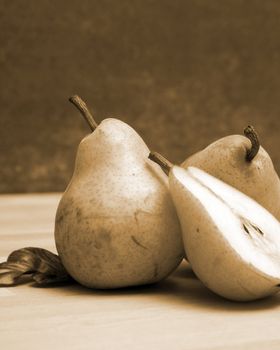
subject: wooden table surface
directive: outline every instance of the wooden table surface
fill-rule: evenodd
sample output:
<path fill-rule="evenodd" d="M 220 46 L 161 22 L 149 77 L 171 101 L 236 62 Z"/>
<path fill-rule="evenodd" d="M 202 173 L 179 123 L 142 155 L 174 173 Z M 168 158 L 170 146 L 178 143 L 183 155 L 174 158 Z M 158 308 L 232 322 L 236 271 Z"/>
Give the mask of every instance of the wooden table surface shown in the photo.
<path fill-rule="evenodd" d="M 185 261 L 167 280 L 152 286 L 126 289 L 117 291 L 98 291 L 87 289 L 77 284 L 59 287 L 39 288 L 30 284 L 7 288 L 0 288 L 0 348 L 5 350 L 36 349 L 92 349 L 96 350 L 125 349 L 185 349 L 197 350 L 202 349 L 247 349 L 280 349 L 280 294 L 257 302 L 245 303 L 237 303 L 226 301 L 207 290 L 192 273 Z M 0 195 L 0 259 L 4 260 L 12 250 L 28 246 L 42 247 L 56 252 L 53 235 L 55 211 L 61 194 L 39 194 L 35 195 Z"/>

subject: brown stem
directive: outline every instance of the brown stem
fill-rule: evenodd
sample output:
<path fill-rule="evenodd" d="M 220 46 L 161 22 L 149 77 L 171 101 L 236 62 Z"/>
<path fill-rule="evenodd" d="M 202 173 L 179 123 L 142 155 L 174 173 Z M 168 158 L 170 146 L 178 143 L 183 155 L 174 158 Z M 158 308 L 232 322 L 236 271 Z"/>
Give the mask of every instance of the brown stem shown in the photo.
<path fill-rule="evenodd" d="M 94 118 L 90 112 L 85 102 L 77 95 L 74 95 L 69 98 L 69 101 L 74 104 L 81 113 L 89 125 L 92 131 L 94 131 L 97 127 L 98 125 L 94 119 Z"/>
<path fill-rule="evenodd" d="M 244 130 L 244 134 L 251 142 L 251 148 L 247 150 L 246 156 L 246 160 L 250 162 L 251 161 L 252 161 L 257 154 L 259 150 L 260 146 L 259 139 L 257 134 L 253 127 L 254 126 L 247 126 Z"/>
<path fill-rule="evenodd" d="M 150 159 L 161 166 L 162 169 L 168 176 L 170 171 L 173 166 L 174 165 L 160 154 L 156 152 L 150 152 L 149 156 L 149 160 Z"/>

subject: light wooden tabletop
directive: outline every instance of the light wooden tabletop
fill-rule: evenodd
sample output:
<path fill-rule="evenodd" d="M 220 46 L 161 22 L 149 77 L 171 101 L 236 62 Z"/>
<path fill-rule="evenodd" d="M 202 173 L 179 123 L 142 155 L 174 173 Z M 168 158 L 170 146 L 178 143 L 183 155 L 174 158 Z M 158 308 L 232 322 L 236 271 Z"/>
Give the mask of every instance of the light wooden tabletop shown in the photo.
<path fill-rule="evenodd" d="M 38 349 L 42 350 L 49 349 L 107 349 L 146 349 L 190 349 L 194 350 L 203 349 L 244 349 L 248 350 L 253 349 L 280 349 L 280 294 L 261 301 L 249 303 L 235 303 L 224 300 L 207 290 L 192 273 L 185 261 L 167 280 L 152 286 L 114 291 L 98 291 L 87 289 L 77 284 L 50 288 L 38 288 L 30 284 L 7 288 L 0 288 L 0 348 L 5 350 Z M 55 252 L 53 233 L 55 212 L 61 194 L 40 194 L 36 195 L 0 195 L 0 259 L 4 260 L 10 252 L 16 249 L 29 246 L 42 247 Z"/>

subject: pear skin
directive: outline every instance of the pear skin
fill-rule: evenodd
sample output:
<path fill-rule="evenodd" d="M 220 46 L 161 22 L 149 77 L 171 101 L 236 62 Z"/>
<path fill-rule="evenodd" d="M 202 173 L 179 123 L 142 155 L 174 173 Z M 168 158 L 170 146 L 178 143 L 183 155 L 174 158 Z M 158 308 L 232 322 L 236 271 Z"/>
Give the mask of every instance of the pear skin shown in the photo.
<path fill-rule="evenodd" d="M 273 163 L 269 155 L 261 145 L 259 150 L 254 158 L 250 161 L 246 160 L 247 151 L 251 148 L 251 142 L 247 137 L 240 135 L 230 135 L 214 142 L 204 149 L 185 160 L 181 165 L 185 169 L 190 166 L 197 167 L 216 177 L 239 190 L 255 200 L 273 214 L 280 221 L 280 180 L 274 168 Z"/>
<path fill-rule="evenodd" d="M 168 179 L 158 166 L 148 159 L 149 150 L 143 140 L 131 127 L 117 119 L 110 118 L 103 120 L 93 133 L 84 138 L 79 146 L 77 154 L 75 168 L 72 179 L 62 197 L 57 210 L 55 228 L 55 238 L 57 250 L 66 269 L 70 275 L 82 285 L 93 288 L 116 288 L 153 283 L 161 280 L 168 276 L 178 265 L 182 260 L 184 253 L 179 221 L 169 192 Z"/>

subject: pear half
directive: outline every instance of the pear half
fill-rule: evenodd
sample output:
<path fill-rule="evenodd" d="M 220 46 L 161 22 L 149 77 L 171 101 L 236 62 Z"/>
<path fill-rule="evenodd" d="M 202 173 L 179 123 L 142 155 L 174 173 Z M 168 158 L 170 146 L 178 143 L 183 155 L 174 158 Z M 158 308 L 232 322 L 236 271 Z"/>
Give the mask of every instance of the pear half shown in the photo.
<path fill-rule="evenodd" d="M 280 222 L 265 209 L 252 199 L 224 182 L 195 167 L 185 169 L 174 165 L 169 172 L 170 189 L 177 211 L 183 232 L 184 245 L 188 259 L 195 273 L 206 286 L 216 293 L 231 300 L 246 301 L 258 299 L 278 292 L 280 288 Z"/>

